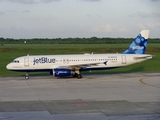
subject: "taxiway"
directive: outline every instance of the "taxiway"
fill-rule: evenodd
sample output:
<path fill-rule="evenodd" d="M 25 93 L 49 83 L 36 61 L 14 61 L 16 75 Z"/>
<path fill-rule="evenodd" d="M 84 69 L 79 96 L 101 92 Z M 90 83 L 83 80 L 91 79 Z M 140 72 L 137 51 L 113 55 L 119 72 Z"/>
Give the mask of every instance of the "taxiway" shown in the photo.
<path fill-rule="evenodd" d="M 134 119 L 143 120 L 160 120 L 160 73 L 133 73 L 131 74 L 93 75 L 85 75 L 83 79 L 69 78 L 55 78 L 51 76 L 39 77 L 32 77 L 28 80 L 26 80 L 22 77 L 0 77 L 0 120 L 37 120 L 68 120 L 72 119 L 77 120 L 89 120 L 87 119 L 96 120 L 136 120 Z"/>

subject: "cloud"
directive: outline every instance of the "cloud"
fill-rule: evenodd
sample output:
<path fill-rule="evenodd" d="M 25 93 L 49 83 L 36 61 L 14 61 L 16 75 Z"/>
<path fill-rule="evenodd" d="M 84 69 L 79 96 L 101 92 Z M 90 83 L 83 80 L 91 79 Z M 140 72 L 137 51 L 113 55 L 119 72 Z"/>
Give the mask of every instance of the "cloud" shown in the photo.
<path fill-rule="evenodd" d="M 54 2 L 58 2 L 62 0 L 40 0 L 41 2 L 45 3 Z"/>
<path fill-rule="evenodd" d="M 10 8 L 9 12 L 14 13 L 16 13 L 18 11 L 11 9 Z"/>
<path fill-rule="evenodd" d="M 36 0 L 7 0 L 10 2 L 18 3 L 29 4 L 36 3 Z"/>
<path fill-rule="evenodd" d="M 32 15 L 30 16 L 29 16 L 28 20 L 33 21 L 37 21 L 35 22 L 42 21 L 52 21 L 57 19 L 52 15 L 45 15 L 47 16 L 39 15 Z"/>
<path fill-rule="evenodd" d="M 4 15 L 5 13 L 2 11 L 0 11 L 0 15 Z"/>
<path fill-rule="evenodd" d="M 83 1 L 94 2 L 98 2 L 102 0 L 80 0 Z"/>
<path fill-rule="evenodd" d="M 154 23 L 139 23 L 135 26 L 139 29 L 155 29 L 153 30 L 157 29 L 160 30 L 160 22 L 156 22 Z"/>
<path fill-rule="evenodd" d="M 154 29 L 159 29 L 160 31 L 160 22 L 156 22 L 152 23 L 148 23 L 145 25 L 149 28 Z"/>
<path fill-rule="evenodd" d="M 159 2 L 160 0 L 150 0 L 154 2 Z"/>
<path fill-rule="evenodd" d="M 103 25 L 95 26 L 92 31 L 95 32 L 106 32 L 107 33 L 116 31 L 119 32 L 125 32 L 129 31 L 125 28 L 121 26 L 117 25 L 113 24 L 115 25 L 109 24 L 105 24 L 107 25 Z"/>
<path fill-rule="evenodd" d="M 135 26 L 139 29 L 147 29 L 147 26 L 141 23 L 139 23 Z"/>
<path fill-rule="evenodd" d="M 29 10 L 26 10 L 22 11 L 22 13 L 30 13 L 30 11 Z"/>
<path fill-rule="evenodd" d="M 5 0 L 6 1 L 12 2 L 15 3 L 30 4 L 41 3 L 57 2 L 62 1 L 60 0 Z M 5 1 L 1 0 L 0 0 L 0 1 Z"/>
<path fill-rule="evenodd" d="M 149 23 L 146 25 L 150 28 L 155 28 L 156 27 L 160 29 L 160 22 L 157 22 L 153 23 Z"/>
<path fill-rule="evenodd" d="M 94 27 L 93 30 L 95 32 L 111 32 L 113 29 L 115 27 L 110 24 L 105 24 L 107 25 L 99 25 Z"/>
<path fill-rule="evenodd" d="M 137 12 L 137 13 L 129 15 L 127 16 L 132 17 L 138 17 L 149 18 L 153 18 L 160 17 L 160 13 L 156 13 L 154 12 L 150 13 L 142 12 Z"/>

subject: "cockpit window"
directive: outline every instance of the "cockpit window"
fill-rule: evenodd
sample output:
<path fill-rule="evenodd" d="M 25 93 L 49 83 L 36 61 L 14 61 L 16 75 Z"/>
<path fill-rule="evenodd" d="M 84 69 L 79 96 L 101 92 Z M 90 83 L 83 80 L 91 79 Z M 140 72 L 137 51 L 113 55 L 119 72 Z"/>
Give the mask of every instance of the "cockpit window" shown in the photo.
<path fill-rule="evenodd" d="M 19 61 L 17 60 L 13 60 L 12 63 L 19 63 Z"/>

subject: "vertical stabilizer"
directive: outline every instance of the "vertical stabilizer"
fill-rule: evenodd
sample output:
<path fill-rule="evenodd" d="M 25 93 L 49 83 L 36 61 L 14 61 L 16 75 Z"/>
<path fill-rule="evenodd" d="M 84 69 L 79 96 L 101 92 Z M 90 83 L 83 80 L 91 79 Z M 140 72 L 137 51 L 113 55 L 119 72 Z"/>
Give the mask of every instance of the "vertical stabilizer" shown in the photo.
<path fill-rule="evenodd" d="M 147 43 L 149 35 L 149 32 L 151 31 L 147 30 L 142 30 L 139 34 L 130 45 L 123 53 L 124 54 L 144 54 L 146 50 Z"/>

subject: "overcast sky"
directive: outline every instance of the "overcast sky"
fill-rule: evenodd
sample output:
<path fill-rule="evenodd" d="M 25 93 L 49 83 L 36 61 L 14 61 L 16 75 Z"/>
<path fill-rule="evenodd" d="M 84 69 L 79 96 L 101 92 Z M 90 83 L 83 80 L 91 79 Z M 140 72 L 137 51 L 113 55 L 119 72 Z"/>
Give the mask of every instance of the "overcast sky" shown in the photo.
<path fill-rule="evenodd" d="M 86 37 L 136 37 L 142 29 L 151 29 L 150 36 L 152 38 L 160 38 L 160 0 L 0 0 L 0 37 L 7 38 L 51 38 Z"/>

